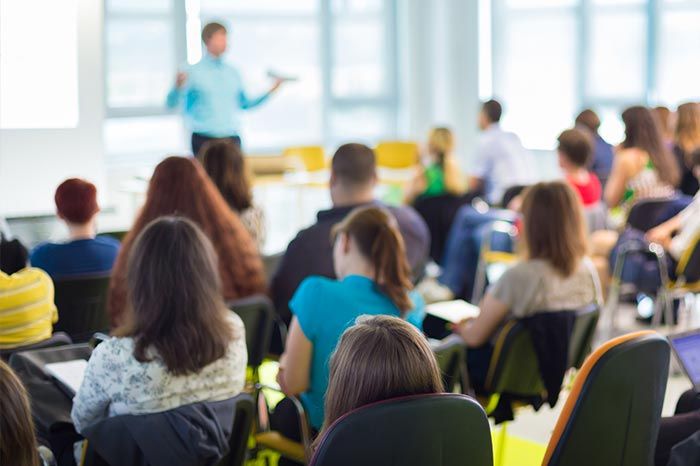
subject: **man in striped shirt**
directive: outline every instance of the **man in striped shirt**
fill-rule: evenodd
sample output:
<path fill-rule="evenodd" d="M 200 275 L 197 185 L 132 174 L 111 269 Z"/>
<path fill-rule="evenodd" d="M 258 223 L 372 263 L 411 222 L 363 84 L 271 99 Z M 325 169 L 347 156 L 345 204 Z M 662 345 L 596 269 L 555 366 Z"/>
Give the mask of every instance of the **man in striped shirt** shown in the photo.
<path fill-rule="evenodd" d="M 12 348 L 36 343 L 49 338 L 52 333 L 53 324 L 59 319 L 54 301 L 54 290 L 52 280 L 44 271 L 34 268 L 25 268 L 11 275 L 0 272 L 0 348 Z"/>

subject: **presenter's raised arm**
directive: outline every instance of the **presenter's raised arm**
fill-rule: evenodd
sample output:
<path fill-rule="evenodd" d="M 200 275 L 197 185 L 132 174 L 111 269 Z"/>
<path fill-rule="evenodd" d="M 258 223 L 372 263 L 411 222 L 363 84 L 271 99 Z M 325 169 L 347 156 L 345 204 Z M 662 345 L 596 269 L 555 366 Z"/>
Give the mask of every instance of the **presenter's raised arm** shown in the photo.
<path fill-rule="evenodd" d="M 167 108 L 174 108 L 178 106 L 184 94 L 184 89 L 187 82 L 188 77 L 187 73 L 183 72 L 178 72 L 176 76 L 175 85 L 169 92 L 167 96 L 166 102 Z"/>

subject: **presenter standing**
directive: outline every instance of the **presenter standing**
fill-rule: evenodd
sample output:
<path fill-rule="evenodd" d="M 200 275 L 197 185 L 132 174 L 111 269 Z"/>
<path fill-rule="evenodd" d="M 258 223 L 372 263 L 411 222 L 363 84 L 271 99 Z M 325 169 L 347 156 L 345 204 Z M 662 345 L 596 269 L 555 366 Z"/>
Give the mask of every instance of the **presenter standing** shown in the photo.
<path fill-rule="evenodd" d="M 277 77 L 268 92 L 255 98 L 250 98 L 244 90 L 242 79 L 237 69 L 223 61 L 222 56 L 227 47 L 227 30 L 221 23 L 211 22 L 203 28 L 201 36 L 206 49 L 206 54 L 199 62 L 189 67 L 187 71 L 178 73 L 174 87 L 167 96 L 167 108 L 175 108 L 182 104 L 186 124 L 192 132 L 191 142 L 193 154 L 196 156 L 203 144 L 212 139 L 229 139 L 240 146 L 240 112 L 254 107 L 266 101 L 268 97 L 278 89 L 284 80 Z"/>

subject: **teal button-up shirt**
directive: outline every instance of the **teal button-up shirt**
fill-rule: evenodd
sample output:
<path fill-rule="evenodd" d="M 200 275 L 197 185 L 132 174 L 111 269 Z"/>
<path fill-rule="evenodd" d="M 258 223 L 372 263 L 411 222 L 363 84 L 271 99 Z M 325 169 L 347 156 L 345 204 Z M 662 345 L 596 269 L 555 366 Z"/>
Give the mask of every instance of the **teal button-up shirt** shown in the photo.
<path fill-rule="evenodd" d="M 166 103 L 169 108 L 177 108 L 182 102 L 186 124 L 192 132 L 212 137 L 227 137 L 239 135 L 241 124 L 241 111 L 257 106 L 266 100 L 270 94 L 265 94 L 254 99 L 249 98 L 244 89 L 242 80 L 238 71 L 220 58 L 206 54 L 199 62 L 186 69 L 187 81 L 181 89 L 173 88 L 168 94 Z"/>

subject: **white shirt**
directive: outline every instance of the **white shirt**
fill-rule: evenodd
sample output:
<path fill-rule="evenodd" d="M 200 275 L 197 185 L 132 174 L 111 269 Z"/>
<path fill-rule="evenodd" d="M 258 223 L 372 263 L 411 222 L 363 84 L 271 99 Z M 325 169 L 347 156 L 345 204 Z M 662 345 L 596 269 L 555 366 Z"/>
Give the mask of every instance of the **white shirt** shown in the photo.
<path fill-rule="evenodd" d="M 692 202 L 684 209 L 680 212 L 680 228 L 676 236 L 672 238 L 669 251 L 676 260 L 679 260 L 685 251 L 692 246 L 692 243 L 700 233 L 700 191 L 694 197 Z"/>
<path fill-rule="evenodd" d="M 77 432 L 81 432 L 84 428 L 108 417 L 127 414 L 144 414 L 164 411 L 188 404 L 205 401 L 220 401 L 233 397 L 242 391 L 246 375 L 247 355 L 244 326 L 239 317 L 231 311 L 230 320 L 234 330 L 234 338 L 230 343 L 226 355 L 201 369 L 199 373 L 176 376 L 168 372 L 165 366 L 157 357 L 148 362 L 139 362 L 133 357 L 134 339 L 129 337 L 109 339 L 95 348 L 89 360 L 84 379 L 73 401 L 71 416 Z"/>
<path fill-rule="evenodd" d="M 503 131 L 498 124 L 492 124 L 481 134 L 478 142 L 476 155 L 472 171 L 472 175 L 483 180 L 486 196 L 489 203 L 494 204 L 500 203 L 503 195 L 508 188 L 517 185 L 527 185 L 534 181 L 534 172 L 532 156 L 523 146 L 518 136 L 513 133 Z"/>

